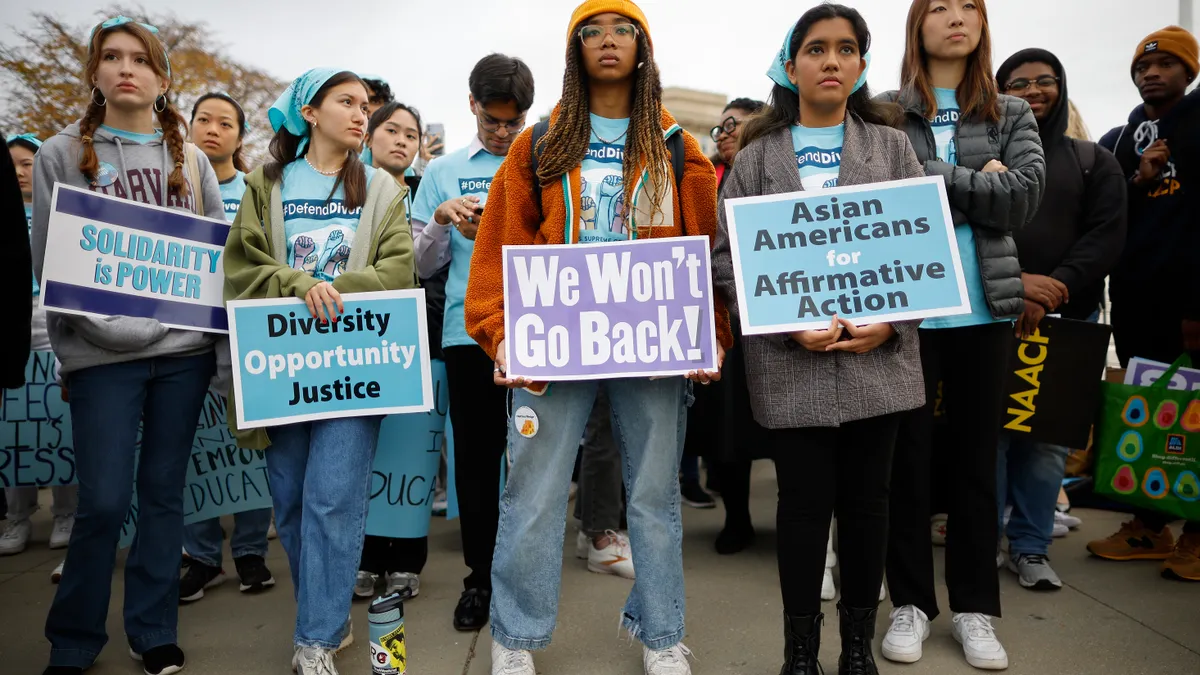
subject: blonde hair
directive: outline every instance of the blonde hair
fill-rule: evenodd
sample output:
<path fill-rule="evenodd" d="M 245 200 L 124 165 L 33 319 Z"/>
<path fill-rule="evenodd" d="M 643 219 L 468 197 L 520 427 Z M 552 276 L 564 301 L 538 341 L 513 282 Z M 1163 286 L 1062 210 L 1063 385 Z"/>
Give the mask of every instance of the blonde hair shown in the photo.
<path fill-rule="evenodd" d="M 1066 136 L 1080 140 L 1091 140 L 1091 135 L 1077 107 L 1073 101 L 1068 100 L 1069 111 L 1068 116 L 1068 124 Z"/>

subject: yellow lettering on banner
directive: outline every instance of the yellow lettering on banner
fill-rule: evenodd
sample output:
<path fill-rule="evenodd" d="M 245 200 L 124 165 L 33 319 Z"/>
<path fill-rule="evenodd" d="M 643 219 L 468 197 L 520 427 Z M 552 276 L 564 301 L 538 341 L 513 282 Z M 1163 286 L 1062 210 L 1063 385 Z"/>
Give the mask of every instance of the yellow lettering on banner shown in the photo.
<path fill-rule="evenodd" d="M 1021 393 L 1009 395 L 1011 398 L 1020 403 L 1029 411 L 1035 411 L 1035 404 L 1034 399 L 1038 393 L 1038 389 L 1033 389 Z"/>
<path fill-rule="evenodd" d="M 1025 338 L 1018 347 L 1018 357 L 1021 362 L 1031 367 L 1014 370 L 1014 374 L 1032 385 L 1033 389 L 1010 395 L 1013 400 L 1022 405 L 1024 409 L 1018 408 L 1008 408 L 1007 413 L 1012 417 L 1005 425 L 1005 429 L 1026 433 L 1030 433 L 1033 429 L 1025 423 L 1037 412 L 1035 400 L 1040 391 L 1040 374 L 1044 368 L 1042 364 L 1047 357 L 1049 338 L 1041 335 L 1038 329 L 1032 334 Z M 1029 346 L 1034 344 L 1037 348 L 1036 355 L 1031 357 L 1028 351 Z"/>
<path fill-rule="evenodd" d="M 1005 425 L 1005 429 L 1027 433 L 1031 432 L 1031 428 L 1023 423 L 1034 415 L 1034 411 L 1024 411 L 1019 409 L 1009 408 L 1007 412 L 1015 417 Z"/>
<path fill-rule="evenodd" d="M 1030 347 L 1029 343 L 1022 343 L 1018 348 L 1018 355 L 1020 360 L 1027 365 L 1036 365 L 1041 363 L 1046 359 L 1047 349 L 1044 345 L 1037 345 L 1038 352 L 1036 357 L 1030 358 L 1027 354 L 1027 347 Z"/>
<path fill-rule="evenodd" d="M 1037 365 L 1029 368 L 1017 370 L 1014 374 L 1033 385 L 1036 389 L 1040 388 L 1039 379 L 1039 374 L 1045 367 L 1041 365 Z"/>

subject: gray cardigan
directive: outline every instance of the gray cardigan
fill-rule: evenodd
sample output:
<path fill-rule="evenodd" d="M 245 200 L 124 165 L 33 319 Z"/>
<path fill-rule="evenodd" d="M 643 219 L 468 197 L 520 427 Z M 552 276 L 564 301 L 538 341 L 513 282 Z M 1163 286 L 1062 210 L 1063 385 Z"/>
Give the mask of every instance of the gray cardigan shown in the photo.
<path fill-rule="evenodd" d="M 904 128 L 927 175 L 944 177 L 955 225 L 969 223 L 973 231 L 984 290 L 993 318 L 1017 317 L 1025 310 L 1021 269 L 1012 233 L 1028 224 L 1037 213 L 1046 179 L 1046 163 L 1036 121 L 1028 103 L 1021 99 L 1004 95 L 999 96 L 1001 118 L 998 124 L 960 120 L 956 133 L 957 166 L 939 160 L 931 127 L 918 97 L 906 90 L 885 92 L 879 99 L 899 103 L 905 110 Z M 1000 160 L 1009 171 L 999 173 L 984 173 L 980 170 L 992 159 Z"/>
<path fill-rule="evenodd" d="M 750 398 L 755 420 L 766 428 L 835 427 L 847 422 L 918 408 L 925 403 L 924 387 L 917 332 L 919 321 L 893 322 L 897 335 L 885 344 L 863 355 L 846 352 L 817 353 L 808 351 L 784 335 L 744 336 L 742 340 Z M 840 187 L 919 177 L 925 175 L 904 132 L 866 123 L 848 113 L 838 181 Z M 802 191 L 790 129 L 782 129 L 750 143 L 739 152 L 721 193 L 721 200 L 742 197 Z M 723 204 L 718 209 L 719 224 L 713 256 L 714 283 L 734 316 L 739 312 L 725 208 Z"/>

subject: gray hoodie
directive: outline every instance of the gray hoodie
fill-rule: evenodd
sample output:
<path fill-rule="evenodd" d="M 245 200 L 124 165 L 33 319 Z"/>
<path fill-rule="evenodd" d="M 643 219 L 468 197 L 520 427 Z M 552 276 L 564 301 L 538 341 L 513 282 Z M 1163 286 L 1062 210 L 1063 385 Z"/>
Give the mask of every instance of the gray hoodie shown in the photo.
<path fill-rule="evenodd" d="M 75 123 L 44 143 L 35 157 L 34 203 L 31 239 L 35 274 L 41 280 L 45 255 L 48 221 L 55 182 L 132 200 L 194 213 L 193 191 L 202 190 L 206 216 L 224 220 L 223 205 L 217 178 L 203 152 L 195 153 L 202 186 L 190 186 L 189 195 L 181 201 L 174 195 L 168 196 L 167 177 L 176 164 L 162 139 L 145 144 L 119 137 L 99 128 L 92 134 L 94 147 L 101 164 L 97 185 L 91 184 L 78 168 L 81 147 L 79 124 Z M 201 332 L 169 329 L 155 320 L 121 316 L 98 318 L 49 312 L 47 316 L 47 330 L 63 375 L 85 368 L 160 356 L 188 356 L 211 351 L 221 336 Z"/>

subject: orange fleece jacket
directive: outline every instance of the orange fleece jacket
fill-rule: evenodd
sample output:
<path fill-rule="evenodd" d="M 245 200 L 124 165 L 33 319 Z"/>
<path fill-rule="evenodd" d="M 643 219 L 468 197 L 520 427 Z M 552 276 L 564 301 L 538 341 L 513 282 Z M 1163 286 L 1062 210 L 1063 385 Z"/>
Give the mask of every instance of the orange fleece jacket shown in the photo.
<path fill-rule="evenodd" d="M 561 180 L 542 187 L 542 220 L 534 201 L 531 140 L 532 131 L 529 127 L 514 141 L 503 163 L 494 176 L 487 203 L 476 237 L 465 301 L 466 330 L 493 359 L 505 335 L 503 290 L 502 247 L 506 245 L 564 244 L 566 209 Z M 674 225 L 650 227 L 650 239 L 703 234 L 709 237 L 710 249 L 714 243 L 717 226 L 717 187 L 715 169 L 694 137 L 683 130 L 686 167 L 678 191 L 673 190 Z M 717 341 L 727 350 L 733 345 L 729 316 L 719 293 L 713 292 Z M 581 193 L 581 169 L 578 164 L 568 175 L 576 204 Z M 661 120 L 664 132 L 676 122 L 664 109 Z M 570 225 L 577 241 L 579 222 Z M 668 167 L 668 176 L 674 180 Z"/>

